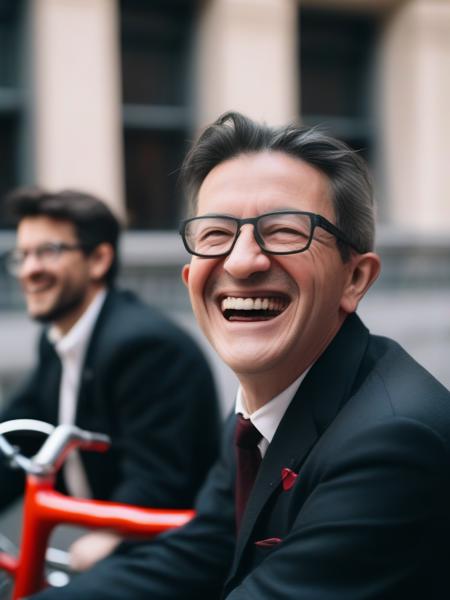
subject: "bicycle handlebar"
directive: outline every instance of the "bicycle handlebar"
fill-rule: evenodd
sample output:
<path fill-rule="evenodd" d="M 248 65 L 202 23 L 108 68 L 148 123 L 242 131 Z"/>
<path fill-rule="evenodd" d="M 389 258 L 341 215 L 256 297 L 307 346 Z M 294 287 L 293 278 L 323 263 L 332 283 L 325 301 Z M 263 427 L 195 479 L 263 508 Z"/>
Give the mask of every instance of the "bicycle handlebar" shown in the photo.
<path fill-rule="evenodd" d="M 54 431 L 55 427 L 49 423 L 39 420 L 33 419 L 27 418 L 29 419 L 16 419 L 5 421 L 0 424 L 0 434 L 10 433 L 18 431 L 36 432 L 45 434 L 48 436 Z"/>
<path fill-rule="evenodd" d="M 76 448 L 103 451 L 109 447 L 109 438 L 105 435 L 84 431 L 73 425 L 61 425 L 55 428 L 43 422 L 30 420 L 16 421 L 0 423 L 0 455 L 6 456 L 10 463 L 23 469 L 28 476 L 25 497 L 21 548 L 17 558 L 12 554 L 0 552 L 0 567 L 6 571 L 15 579 L 14 598 L 28 597 L 41 589 L 44 579 L 44 568 L 46 552 L 49 536 L 55 527 L 62 524 L 77 525 L 96 529 L 101 528 L 110 528 L 124 535 L 153 537 L 171 528 L 183 525 L 194 516 L 194 511 L 175 509 L 152 509 L 136 507 L 109 501 L 80 499 L 67 496 L 55 491 L 54 475 L 63 462 L 68 453 Z M 12 431 L 39 431 L 49 436 L 34 457 L 28 458 L 1 435 Z"/>
<path fill-rule="evenodd" d="M 33 459 L 34 464 L 39 465 L 48 472 L 55 472 L 60 468 L 68 454 L 76 449 L 81 449 L 100 452 L 105 451 L 110 447 L 110 439 L 107 435 L 83 430 L 74 425 L 63 424 L 57 426 L 54 431 L 47 439 Z"/>
<path fill-rule="evenodd" d="M 110 439 L 107 435 L 85 431 L 74 425 L 64 424 L 55 427 L 45 422 L 32 419 L 19 419 L 5 422 L 0 424 L 0 453 L 4 455 L 12 466 L 18 467 L 27 473 L 39 476 L 43 476 L 56 473 L 62 465 L 68 454 L 77 449 L 81 449 L 101 452 L 107 450 L 111 444 Z M 16 431 L 28 431 L 44 433 L 49 436 L 34 457 L 29 458 L 20 453 L 20 449 L 10 444 L 2 434 Z"/>

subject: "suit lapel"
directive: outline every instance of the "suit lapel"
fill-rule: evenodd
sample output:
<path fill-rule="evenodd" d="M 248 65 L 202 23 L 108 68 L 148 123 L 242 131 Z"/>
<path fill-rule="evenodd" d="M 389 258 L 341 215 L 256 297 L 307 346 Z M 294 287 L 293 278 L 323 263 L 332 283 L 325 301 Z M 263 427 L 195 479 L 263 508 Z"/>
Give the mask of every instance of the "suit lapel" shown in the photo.
<path fill-rule="evenodd" d="M 62 372 L 62 366 L 58 355 L 55 350 L 54 346 L 47 340 L 47 334 L 44 333 L 46 358 L 41 359 L 45 365 L 44 376 L 40 378 L 39 385 L 39 397 L 42 398 L 42 417 L 50 423 L 57 423 L 59 415 L 59 396 Z"/>
<path fill-rule="evenodd" d="M 94 379 L 96 364 L 100 355 L 101 339 L 101 333 L 108 319 L 113 307 L 117 293 L 110 290 L 108 292 L 93 329 L 87 348 L 80 377 L 80 383 L 78 393 L 75 422 L 80 425 L 80 417 L 90 411 L 88 406 L 91 395 L 89 391 L 92 387 L 92 383 Z"/>
<path fill-rule="evenodd" d="M 265 505 L 281 483 L 281 471 L 283 467 L 298 469 L 314 445 L 350 396 L 369 338 L 367 330 L 356 315 L 349 315 L 337 335 L 320 358 L 311 369 L 288 408 L 279 426 L 263 460 L 243 517 L 237 541 L 233 566 L 230 574 L 230 578 L 235 574 L 243 553 L 258 519 Z"/>

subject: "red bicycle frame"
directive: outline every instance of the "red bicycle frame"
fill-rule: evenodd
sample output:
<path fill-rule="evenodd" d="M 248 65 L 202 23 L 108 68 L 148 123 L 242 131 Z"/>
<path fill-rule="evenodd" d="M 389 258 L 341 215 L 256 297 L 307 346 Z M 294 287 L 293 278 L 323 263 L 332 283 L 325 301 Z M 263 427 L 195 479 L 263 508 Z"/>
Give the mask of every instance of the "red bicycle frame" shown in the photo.
<path fill-rule="evenodd" d="M 81 499 L 66 496 L 54 490 L 55 472 L 45 475 L 27 474 L 24 503 L 22 533 L 19 555 L 15 557 L 0 551 L 0 568 L 10 574 L 15 581 L 13 600 L 17 600 L 40 590 L 46 585 L 44 576 L 45 558 L 49 537 L 55 527 L 62 524 L 71 524 L 95 529 L 100 528 L 112 529 L 126 536 L 140 536 L 151 537 L 169 529 L 183 525 L 193 517 L 194 510 L 170 510 L 141 508 L 113 502 Z M 91 442 L 88 449 L 105 450 L 101 445 Z"/>

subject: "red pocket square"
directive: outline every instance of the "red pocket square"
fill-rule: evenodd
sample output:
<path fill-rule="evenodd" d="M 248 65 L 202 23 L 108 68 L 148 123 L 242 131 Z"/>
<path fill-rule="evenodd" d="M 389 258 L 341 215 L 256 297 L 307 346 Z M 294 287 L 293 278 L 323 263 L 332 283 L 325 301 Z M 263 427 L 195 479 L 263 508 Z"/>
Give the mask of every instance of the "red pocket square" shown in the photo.
<path fill-rule="evenodd" d="M 273 538 L 269 538 L 261 540 L 255 542 L 255 545 L 259 547 L 272 547 L 280 543 L 283 539 L 275 537 Z"/>
<path fill-rule="evenodd" d="M 283 468 L 281 472 L 281 476 L 283 488 L 286 491 L 290 490 L 293 486 L 298 476 L 298 473 L 296 473 L 290 469 L 285 467 L 286 468 Z"/>

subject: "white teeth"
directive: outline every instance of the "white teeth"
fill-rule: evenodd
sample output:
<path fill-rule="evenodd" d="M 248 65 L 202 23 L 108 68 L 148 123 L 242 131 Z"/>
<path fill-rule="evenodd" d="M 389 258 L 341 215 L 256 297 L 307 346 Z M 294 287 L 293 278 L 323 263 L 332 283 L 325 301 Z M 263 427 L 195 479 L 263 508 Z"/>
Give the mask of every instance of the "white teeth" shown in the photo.
<path fill-rule="evenodd" d="M 229 310 L 245 310 L 249 311 L 254 310 L 263 310 L 280 311 L 284 309 L 285 303 L 281 300 L 277 298 L 245 298 L 227 297 L 222 300 L 221 305 L 222 311 Z"/>

